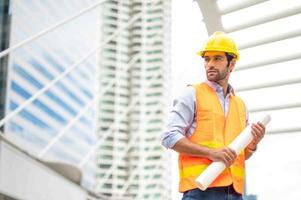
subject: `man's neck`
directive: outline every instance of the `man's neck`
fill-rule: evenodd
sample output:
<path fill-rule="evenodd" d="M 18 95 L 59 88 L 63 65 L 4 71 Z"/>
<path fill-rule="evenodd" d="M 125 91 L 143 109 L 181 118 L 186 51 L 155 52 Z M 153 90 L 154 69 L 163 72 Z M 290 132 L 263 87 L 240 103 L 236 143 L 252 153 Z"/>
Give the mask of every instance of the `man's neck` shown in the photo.
<path fill-rule="evenodd" d="M 219 84 L 223 89 L 223 92 L 225 98 L 228 92 L 228 81 L 219 81 L 215 83 Z"/>

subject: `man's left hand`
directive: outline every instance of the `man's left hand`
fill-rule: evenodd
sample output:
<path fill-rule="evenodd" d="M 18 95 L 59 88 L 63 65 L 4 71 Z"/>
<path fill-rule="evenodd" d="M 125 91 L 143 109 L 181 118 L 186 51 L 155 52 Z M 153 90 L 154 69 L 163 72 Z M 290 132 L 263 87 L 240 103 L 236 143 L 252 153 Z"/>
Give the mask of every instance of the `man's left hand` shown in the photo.
<path fill-rule="evenodd" d="M 257 145 L 261 140 L 264 137 L 265 133 L 265 127 L 261 122 L 257 122 L 257 124 L 252 124 L 251 128 L 251 132 L 253 136 L 253 140 L 252 141 L 248 146 L 248 148 L 252 150 L 256 150 L 257 146 Z"/>

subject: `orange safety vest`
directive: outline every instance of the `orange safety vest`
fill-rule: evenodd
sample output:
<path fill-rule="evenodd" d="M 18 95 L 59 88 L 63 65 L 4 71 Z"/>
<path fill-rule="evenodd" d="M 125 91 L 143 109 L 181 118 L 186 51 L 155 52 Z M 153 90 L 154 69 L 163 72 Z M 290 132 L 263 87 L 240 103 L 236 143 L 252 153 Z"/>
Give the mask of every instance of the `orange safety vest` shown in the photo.
<path fill-rule="evenodd" d="M 233 140 L 246 126 L 246 113 L 245 106 L 242 100 L 233 94 L 230 94 L 230 100 L 228 113 L 226 118 L 215 91 L 205 83 L 193 85 L 196 91 L 196 127 L 194 132 L 191 137 L 188 138 L 191 142 L 212 148 L 220 148 L 229 145 Z M 207 167 L 212 161 L 204 157 L 204 158 L 192 156 L 185 154 L 179 154 L 179 172 L 180 176 L 179 191 L 182 192 L 197 188 L 195 180 Z M 227 186 L 233 184 L 235 190 L 242 195 L 244 191 L 245 158 L 244 151 L 242 151 L 232 165 L 224 170 L 209 187 Z"/>

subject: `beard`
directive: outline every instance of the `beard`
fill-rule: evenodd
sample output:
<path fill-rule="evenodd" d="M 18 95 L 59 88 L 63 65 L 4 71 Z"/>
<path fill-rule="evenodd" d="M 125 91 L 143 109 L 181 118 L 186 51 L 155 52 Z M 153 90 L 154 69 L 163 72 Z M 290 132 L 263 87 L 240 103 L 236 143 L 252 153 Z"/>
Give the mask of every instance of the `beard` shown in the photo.
<path fill-rule="evenodd" d="M 218 70 L 218 69 L 211 68 L 206 71 L 206 74 L 207 78 L 209 81 L 218 82 L 225 79 L 227 76 L 229 72 L 228 71 L 228 67 L 222 70 Z"/>

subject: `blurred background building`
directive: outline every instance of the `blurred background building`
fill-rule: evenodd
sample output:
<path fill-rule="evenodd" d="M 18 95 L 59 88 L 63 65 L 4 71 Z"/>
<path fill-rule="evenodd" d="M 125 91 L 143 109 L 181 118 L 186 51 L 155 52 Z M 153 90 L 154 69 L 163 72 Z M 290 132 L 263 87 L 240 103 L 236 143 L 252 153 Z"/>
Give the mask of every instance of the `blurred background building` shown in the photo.
<path fill-rule="evenodd" d="M 1 36 L 2 48 L 1 57 L 2 119 L 0 123 L 3 128 L 2 142 L 4 146 L 8 143 L 18 150 L 29 155 L 27 161 L 38 166 L 28 166 L 21 170 L 22 162 L 11 163 L 5 150 L 1 151 L 2 167 L 0 194 L 11 198 L 22 199 L 40 199 L 44 196 L 42 187 L 50 184 L 48 178 L 44 179 L 49 171 L 37 178 L 37 168 L 44 165 L 67 178 L 80 185 L 77 189 L 86 191 L 91 196 L 90 191 L 97 197 L 103 199 L 171 199 L 170 193 L 171 171 L 168 165 L 170 159 L 167 153 L 160 144 L 160 136 L 163 129 L 170 97 L 170 14 L 170 1 L 98 1 L 94 0 L 84 1 L 75 0 L 55 1 L 8 1 L 1 1 Z M 54 187 L 48 199 L 67 199 L 82 198 L 84 195 L 76 195 L 76 189 L 70 197 L 62 192 L 64 181 Z M 14 164 L 18 164 L 13 169 L 11 174 L 5 175 L 5 169 Z M 40 179 L 21 188 L 28 179 Z M 27 176 L 20 174 L 28 169 Z M 15 170 L 20 177 L 12 176 Z M 36 185 L 41 181 L 40 188 Z"/>
<path fill-rule="evenodd" d="M 286 199 L 301 200 L 298 187 L 301 183 L 300 167 L 301 161 L 295 153 L 300 151 L 301 109 L 301 75 L 299 67 L 301 61 L 300 30 L 301 4 L 299 0 L 198 0 L 194 1 L 148 0 L 55 0 L 35 1 L 1 0 L 0 5 L 0 117 L 0 199 L 74 199 L 136 200 L 145 199 L 181 199 L 177 192 L 177 170 L 172 171 L 172 167 L 177 168 L 176 159 L 170 159 L 172 154 L 160 145 L 160 138 L 171 102 L 187 85 L 204 79 L 202 60 L 195 54 L 210 34 L 216 30 L 222 30 L 229 33 L 238 42 L 241 58 L 230 81 L 249 108 L 251 122 L 270 112 L 272 118 L 267 135 L 259 146 L 258 151 L 247 163 L 246 199 Z"/>
<path fill-rule="evenodd" d="M 8 121 L 5 126 L 4 133 L 8 136 L 20 147 L 29 151 L 43 159 L 55 161 L 64 161 L 76 165 L 95 143 L 95 121 L 96 113 L 93 104 L 96 94 L 96 85 L 97 81 L 95 75 L 97 68 L 96 52 L 62 78 Z M 87 53 L 96 47 L 97 34 L 99 27 L 98 12 L 92 11 L 53 31 L 10 53 L 8 60 L 6 102 L 5 113 L 8 115 L 65 71 Z M 68 1 L 69 6 L 63 6 L 57 1 L 34 1 L 30 2 L 20 1 L 11 1 L 10 8 L 10 29 L 9 40 L 10 46 L 16 45 L 40 31 L 88 6 L 95 1 L 82 2 L 75 0 Z M 83 185 L 92 189 L 95 182 L 95 158 L 94 156 L 85 164 Z"/>
<path fill-rule="evenodd" d="M 101 47 L 100 66 L 99 104 L 98 127 L 97 133 L 99 144 L 97 151 L 97 179 L 96 192 L 105 194 L 112 199 L 125 196 L 131 199 L 171 199 L 170 194 L 171 171 L 168 165 L 169 161 L 168 155 L 159 142 L 163 129 L 170 97 L 170 15 L 171 5 L 169 0 L 160 1 L 147 1 L 109 1 L 104 3 L 101 11 L 103 21 L 101 30 L 103 42 L 115 33 L 119 34 L 115 38 Z"/>
<path fill-rule="evenodd" d="M 9 2 L 8 0 L 6 1 L 1 1 L 0 4 L 0 22 L 1 20 L 0 29 L 0 51 L 2 51 L 8 48 L 9 47 L 10 29 L 10 19 L 9 6 Z M 9 58 L 5 57 L 0 60 L 0 89 L 1 87 L 0 94 L 0 115 L 1 119 L 4 117 L 6 93 L 7 72 L 8 68 L 7 66 L 8 64 L 8 59 Z M 0 127 L 2 132 L 3 128 L 4 127 Z"/>

